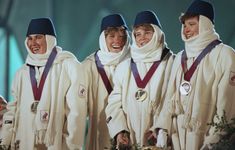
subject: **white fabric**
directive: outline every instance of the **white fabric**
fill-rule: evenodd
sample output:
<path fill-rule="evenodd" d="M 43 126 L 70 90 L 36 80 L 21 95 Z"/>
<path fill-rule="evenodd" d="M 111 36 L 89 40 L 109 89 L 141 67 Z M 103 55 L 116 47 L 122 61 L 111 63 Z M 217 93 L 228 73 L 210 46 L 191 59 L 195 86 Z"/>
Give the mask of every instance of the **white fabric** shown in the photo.
<path fill-rule="evenodd" d="M 98 72 L 95 62 L 95 57 L 94 53 L 89 56 L 82 62 L 84 70 L 86 74 L 86 80 L 89 81 L 88 98 L 89 122 L 88 133 L 86 141 L 86 150 L 102 150 L 106 148 L 111 148 L 110 142 L 110 138 L 107 127 L 106 122 L 106 118 L 104 110 L 107 104 L 108 98 L 108 93 L 103 82 L 99 73 Z M 105 72 L 112 86 L 114 85 L 112 81 L 115 70 L 117 65 L 122 61 L 128 58 L 130 52 L 129 41 L 129 37 L 126 43 L 122 51 L 122 52 L 114 54 L 109 52 L 107 48 L 103 31 L 100 36 L 100 49 L 98 53 L 99 58 L 104 66 Z"/>
<path fill-rule="evenodd" d="M 181 34 L 182 39 L 185 43 L 185 48 L 187 55 L 188 58 L 195 57 L 197 57 L 206 46 L 210 43 L 216 39 L 219 39 L 219 35 L 215 32 L 213 23 L 207 17 L 200 15 L 199 18 L 199 34 L 191 38 L 187 39 L 186 38 L 183 33 L 183 30 L 184 26 L 182 23 Z"/>
<path fill-rule="evenodd" d="M 100 34 L 99 41 L 99 43 L 100 49 L 97 54 L 98 54 L 100 60 L 103 65 L 116 65 L 118 64 L 129 56 L 130 38 L 128 32 L 126 31 L 127 36 L 127 40 L 122 50 L 119 52 L 118 53 L 112 52 L 109 51 L 107 46 L 106 43 L 104 31 Z"/>
<path fill-rule="evenodd" d="M 167 144 L 167 132 L 162 129 L 160 129 L 157 137 L 157 141 L 156 146 L 162 148 L 164 148 Z"/>
<path fill-rule="evenodd" d="M 163 48 L 167 46 L 166 42 L 165 44 L 165 39 L 164 34 L 158 26 L 156 25 L 151 24 L 152 28 L 153 26 L 154 31 L 152 39 L 145 45 L 142 47 L 138 47 L 135 40 L 134 32 L 132 32 L 132 36 L 133 42 L 131 46 L 131 57 L 133 58 L 134 62 L 152 62 L 160 59 L 162 51 Z"/>
<path fill-rule="evenodd" d="M 145 133 L 155 127 L 156 122 L 163 100 L 165 96 L 166 89 L 173 59 L 172 53 L 169 53 L 161 63 L 144 89 L 148 93 L 146 98 L 143 102 L 136 101 L 135 95 L 138 89 L 136 82 L 131 71 L 130 63 L 130 59 L 128 59 L 119 64 L 117 67 L 113 78 L 114 88 L 108 99 L 108 104 L 105 110 L 107 120 L 110 117 L 108 124 L 109 132 L 112 138 L 118 133 L 123 130 L 130 132 L 130 136 L 132 144 L 138 144 L 141 146 L 148 144 L 145 138 Z M 153 62 L 159 60 L 162 54 L 163 44 L 156 43 L 157 46 L 153 45 L 154 48 L 151 47 L 149 52 L 146 48 L 146 50 L 149 55 L 141 56 L 137 57 L 137 52 L 139 56 L 140 55 L 145 54 L 144 49 L 142 53 L 139 51 L 134 49 L 135 45 L 131 47 L 131 55 L 134 55 L 134 61 L 138 61 L 136 63 L 141 79 L 143 79 L 150 67 L 152 66 Z M 154 39 L 159 39 L 158 34 L 154 34 Z M 153 52 L 153 49 L 160 52 Z M 160 29 L 154 28 L 158 30 Z M 164 43 L 164 39 L 162 42 Z"/>
<path fill-rule="evenodd" d="M 82 96 L 78 94 L 83 86 L 85 91 L 86 91 L 82 69 L 74 55 L 68 52 L 63 52 L 60 47 L 55 47 L 58 53 L 46 79 L 42 93 L 41 99 L 38 105 L 37 113 L 35 114 L 31 112 L 31 106 L 34 100 L 29 73 L 29 68 L 27 65 L 23 65 L 17 72 L 14 79 L 12 89 L 12 94 L 17 105 L 15 105 L 14 110 L 6 113 L 3 117 L 7 117 L 15 121 L 10 128 L 8 124 L 2 126 L 5 133 L 3 139 L 3 145 L 10 145 L 14 148 L 14 144 L 18 139 L 20 142 L 20 150 L 30 149 L 31 150 L 35 149 L 34 145 L 42 143 L 46 145 L 49 150 L 81 149 L 82 147 L 85 130 L 86 114 L 87 110 L 86 95 Z M 25 62 L 38 66 L 42 66 L 40 68 L 36 67 L 36 80 L 39 82 L 44 69 L 45 64 L 40 61 L 44 62 L 50 56 L 45 54 L 42 58 L 38 55 L 33 55 L 29 54 Z M 49 112 L 49 116 L 47 121 L 42 121 L 41 118 L 42 117 L 41 113 L 45 111 Z M 54 46 L 52 43 L 49 52 Z"/>
<path fill-rule="evenodd" d="M 30 49 L 29 49 L 27 45 L 27 41 L 28 37 L 26 37 L 25 44 L 26 48 L 28 52 L 28 54 L 25 63 L 28 64 L 35 66 L 45 66 L 48 58 L 52 51 L 54 47 L 56 47 L 56 51 L 61 54 L 59 55 L 57 55 L 56 58 L 53 63 L 55 64 L 58 63 L 62 63 L 60 62 L 67 58 L 76 57 L 73 54 L 67 51 L 62 51 L 62 48 L 58 46 L 56 46 L 57 42 L 55 37 L 50 35 L 44 35 L 46 36 L 47 50 L 45 54 L 36 54 L 32 53 Z"/>

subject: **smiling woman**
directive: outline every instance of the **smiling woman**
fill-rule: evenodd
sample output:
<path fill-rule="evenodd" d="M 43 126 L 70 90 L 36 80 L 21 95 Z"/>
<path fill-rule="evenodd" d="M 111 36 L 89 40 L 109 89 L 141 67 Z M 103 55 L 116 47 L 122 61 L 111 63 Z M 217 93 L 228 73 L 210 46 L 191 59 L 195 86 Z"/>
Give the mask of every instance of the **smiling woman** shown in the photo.
<path fill-rule="evenodd" d="M 33 35 L 29 35 L 27 38 L 27 45 L 31 51 L 32 53 L 37 54 L 42 54 L 46 53 L 47 44 L 46 43 L 46 39 L 45 35 L 40 34 L 37 34 Z"/>
<path fill-rule="evenodd" d="M 121 27 L 109 27 L 104 31 L 105 33 L 105 38 L 108 50 L 111 52 L 117 53 L 121 51 L 122 51 L 123 48 L 126 42 L 127 36 L 127 34 L 125 28 Z"/>
<path fill-rule="evenodd" d="M 135 27 L 134 28 L 134 34 L 136 39 L 136 43 L 138 47 L 142 47 L 148 43 L 152 38 L 154 31 L 153 27 L 149 24 L 141 24 L 143 25 L 139 25 Z"/>
<path fill-rule="evenodd" d="M 199 34 L 199 18 L 198 14 L 197 16 L 193 15 L 195 16 L 189 15 L 185 15 L 181 18 L 180 19 L 183 25 L 183 33 L 186 39 L 188 39 L 195 36 Z"/>

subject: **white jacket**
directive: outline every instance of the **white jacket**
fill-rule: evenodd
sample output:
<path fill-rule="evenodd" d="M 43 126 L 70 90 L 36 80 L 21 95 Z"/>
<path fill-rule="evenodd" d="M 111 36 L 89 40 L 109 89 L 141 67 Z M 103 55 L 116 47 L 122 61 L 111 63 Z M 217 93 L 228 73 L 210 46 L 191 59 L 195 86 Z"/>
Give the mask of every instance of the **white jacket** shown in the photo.
<path fill-rule="evenodd" d="M 218 133 L 214 135 L 215 128 L 206 124 L 214 122 L 219 122 L 215 115 L 217 113 L 220 117 L 223 116 L 223 111 L 226 112 L 227 121 L 235 117 L 235 113 L 234 109 L 235 103 L 235 53 L 234 49 L 222 43 L 218 45 L 202 59 L 190 81 L 191 87 L 191 92 L 186 96 L 182 96 L 179 91 L 180 85 L 183 81 L 183 73 L 181 65 L 181 58 L 182 52 L 179 52 L 175 59 L 172 69 L 168 90 L 164 105 L 158 121 L 157 127 L 167 129 L 171 135 L 174 147 L 177 150 L 181 149 L 192 150 L 199 150 L 203 145 L 207 145 L 211 143 L 216 143 L 219 139 Z M 207 17 L 200 16 L 199 27 L 199 35 L 193 39 L 185 40 L 186 44 L 186 52 L 189 56 L 187 62 L 189 68 L 195 59 L 206 45 L 207 45 L 212 41 L 219 38 L 217 34 L 214 31 L 214 27 Z"/>
<path fill-rule="evenodd" d="M 160 64 L 150 80 L 144 90 L 147 92 L 147 99 L 141 102 L 136 101 L 135 96 L 136 91 L 137 92 L 138 88 L 130 68 L 130 59 L 126 60 L 117 67 L 113 80 L 114 84 L 114 91 L 110 94 L 108 104 L 105 111 L 106 111 L 107 123 L 109 130 L 109 132 L 112 138 L 118 133 L 123 130 L 129 131 L 131 136 L 131 140 L 133 144 L 137 143 L 141 145 L 145 145 L 147 141 L 144 137 L 145 133 L 154 128 L 155 122 L 161 108 L 165 94 L 170 73 L 171 67 L 173 61 L 173 57 L 170 53 Z M 137 65 L 138 70 L 143 70 L 140 73 L 141 78 L 143 79 L 143 77 L 153 63 L 143 63 L 139 62 Z"/>
<path fill-rule="evenodd" d="M 101 76 L 98 72 L 95 60 L 95 52 L 89 56 L 82 62 L 84 69 L 85 75 L 88 82 L 88 99 L 89 125 L 88 132 L 86 140 L 86 150 L 102 150 L 106 148 L 108 149 L 111 147 L 110 142 L 111 137 L 108 132 L 107 124 L 106 123 L 105 108 L 108 102 L 108 98 L 109 94 L 107 91 Z M 118 53 L 109 52 L 108 48 L 106 44 L 105 39 L 104 32 L 102 32 L 99 39 L 100 50 L 97 53 L 98 56 L 103 66 L 110 83 L 113 87 L 112 79 L 117 65 L 122 61 L 129 57 L 129 39 L 128 37 L 126 43 L 122 50 Z"/>
<path fill-rule="evenodd" d="M 81 149 L 83 144 L 85 129 L 87 108 L 86 93 L 87 90 L 85 86 L 83 73 L 80 65 L 75 56 L 68 52 L 62 50 L 58 47 L 57 48 L 58 53 L 46 79 L 41 98 L 37 109 L 37 113 L 35 114 L 31 112 L 31 106 L 34 100 L 29 73 L 29 67 L 25 64 L 18 70 L 15 76 L 12 89 L 12 93 L 15 101 L 12 105 L 8 107 L 8 111 L 4 116 L 3 120 L 8 122 L 12 120 L 12 123 L 3 124 L 3 138 L 2 145 L 11 145 L 11 148 L 14 148 L 17 141 L 19 142 L 19 149 L 24 150 L 31 150 L 36 149 L 34 144 L 45 144 L 49 149 L 54 150 L 77 149 Z M 39 80 L 45 67 L 43 66 L 39 68 L 35 66 L 36 72 L 36 79 Z M 48 121 L 41 121 L 40 113 L 44 111 L 49 111 L 49 116 Z"/>

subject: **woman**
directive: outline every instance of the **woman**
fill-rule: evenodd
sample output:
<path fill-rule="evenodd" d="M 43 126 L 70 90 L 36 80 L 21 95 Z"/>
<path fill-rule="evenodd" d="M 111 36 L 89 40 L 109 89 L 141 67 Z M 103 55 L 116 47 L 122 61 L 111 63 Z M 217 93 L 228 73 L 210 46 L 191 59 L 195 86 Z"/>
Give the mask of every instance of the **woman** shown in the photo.
<path fill-rule="evenodd" d="M 221 117 L 226 112 L 227 121 L 228 121 L 235 116 L 234 108 L 234 102 L 235 96 L 234 92 L 235 88 L 235 54 L 233 49 L 220 41 L 219 35 L 215 32 L 214 25 L 214 12 L 212 4 L 201 0 L 197 0 L 192 3 L 187 10 L 181 17 L 182 29 L 181 35 L 185 45 L 185 50 L 178 53 L 173 65 L 169 85 L 173 85 L 168 90 L 166 100 L 157 126 L 161 128 L 167 129 L 168 133 L 172 135 L 172 139 L 173 145 L 175 150 L 186 149 L 195 150 L 207 148 L 211 148 L 211 144 L 218 142 L 220 138 L 219 132 L 215 132 L 215 127 L 210 126 L 207 124 L 213 122 L 218 123 L 217 113 Z"/>
<path fill-rule="evenodd" d="M 165 94 L 172 64 L 173 60 L 172 52 L 167 47 L 161 25 L 155 13 L 151 11 L 143 11 L 138 13 L 136 17 L 132 34 L 133 43 L 131 47 L 131 57 L 118 65 L 114 77 L 114 91 L 110 94 L 108 104 L 106 108 L 107 122 L 111 137 L 115 139 L 117 146 L 128 146 L 132 144 L 139 144 L 140 146 L 147 145 L 150 131 L 155 129 L 155 125 Z"/>
<path fill-rule="evenodd" d="M 123 17 L 119 14 L 112 14 L 103 18 L 101 24 L 101 33 L 99 39 L 99 43 L 100 49 L 86 58 L 83 63 L 84 68 L 86 73 L 87 80 L 89 80 L 88 98 L 89 108 L 88 107 L 89 115 L 89 129 L 86 144 L 86 150 L 101 150 L 110 148 L 110 138 L 107 127 L 106 123 L 105 114 L 104 110 L 107 104 L 108 97 L 111 92 L 113 88 L 112 78 L 116 68 L 118 64 L 129 56 L 129 38 L 127 30 L 127 26 Z"/>

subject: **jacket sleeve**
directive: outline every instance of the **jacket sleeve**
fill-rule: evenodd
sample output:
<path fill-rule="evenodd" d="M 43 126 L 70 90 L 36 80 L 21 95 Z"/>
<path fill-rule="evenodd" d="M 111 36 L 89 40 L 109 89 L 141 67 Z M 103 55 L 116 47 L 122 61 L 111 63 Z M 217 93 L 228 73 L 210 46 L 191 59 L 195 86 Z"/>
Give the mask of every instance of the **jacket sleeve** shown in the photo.
<path fill-rule="evenodd" d="M 113 81 L 114 85 L 113 90 L 109 96 L 108 101 L 108 105 L 107 105 L 105 110 L 106 116 L 106 121 L 109 131 L 110 136 L 113 138 L 114 138 L 116 134 L 124 130 L 127 131 L 129 131 L 127 125 L 126 117 L 123 108 L 122 103 L 123 99 L 122 92 L 123 89 L 122 84 L 123 80 L 122 73 L 123 75 L 123 70 L 121 70 L 120 66 L 117 66 L 116 70 L 113 77 Z"/>
<path fill-rule="evenodd" d="M 3 116 L 3 120 L 2 133 L 1 137 L 2 135 L 2 140 L 1 145 L 8 146 L 12 145 L 11 144 L 13 134 L 14 130 L 15 119 L 16 103 L 17 102 L 9 102 L 7 106 L 7 111 Z"/>
<path fill-rule="evenodd" d="M 163 108 L 163 105 L 166 99 L 167 95 L 168 95 L 171 94 L 171 95 L 173 94 L 168 92 L 168 94 L 167 94 L 168 88 L 169 87 L 170 87 L 168 83 L 169 83 L 169 79 L 171 74 L 172 65 L 174 60 L 174 55 L 170 55 L 167 59 L 165 63 L 166 63 L 165 67 L 163 82 L 161 89 L 162 89 L 161 98 L 158 106 L 155 107 L 157 107 L 154 113 L 153 125 L 150 130 L 154 131 L 157 128 L 165 128 L 168 126 L 164 125 L 163 127 L 159 127 L 163 125 L 159 125 L 161 124 L 157 122 L 159 121 L 162 122 L 164 121 L 165 123 L 167 117 L 166 117 L 167 115 L 165 114 L 159 118 L 160 117 L 160 113 Z M 169 123 L 167 120 L 167 125 L 169 125 Z M 171 87 L 172 85 L 174 83 L 171 83 Z M 169 100 L 169 95 L 168 98 Z M 169 113 L 168 115 L 170 115 Z"/>
<path fill-rule="evenodd" d="M 221 118 L 224 114 L 225 111 L 226 121 L 230 122 L 232 118 L 235 118 L 235 108 L 234 110 L 235 104 L 235 60 L 235 53 L 233 49 L 228 47 L 229 46 L 226 46 L 222 49 L 221 60 L 217 66 L 219 66 L 218 72 L 220 72 L 221 77 L 219 83 L 217 87 L 218 90 L 217 95 L 216 110 L 215 114 L 216 114 Z M 209 134 L 205 139 L 204 144 L 216 143 L 220 139 L 219 132 L 218 133 L 217 131 L 215 135 L 215 129 L 216 128 L 211 126 L 209 130 Z M 221 121 L 215 116 L 217 115 L 214 115 L 213 122 L 217 123 Z"/>
<path fill-rule="evenodd" d="M 86 121 L 87 111 L 87 89 L 81 64 L 76 61 L 71 61 L 71 62 L 67 64 L 67 66 L 68 70 L 67 70 L 70 81 L 70 85 L 66 96 L 66 101 L 69 111 L 68 109 L 67 122 L 67 127 L 68 135 L 66 138 L 66 142 L 69 149 L 82 149 L 82 148 L 84 141 Z"/>
<path fill-rule="evenodd" d="M 180 55 L 175 56 L 171 57 L 174 59 L 172 60 L 168 60 L 172 63 L 170 71 L 168 75 L 168 79 L 166 76 L 166 79 L 170 81 L 168 81 L 166 91 L 163 99 L 165 100 L 162 103 L 162 107 L 160 111 L 160 113 L 157 119 L 155 120 L 154 125 L 155 128 L 152 128 L 152 130 L 158 128 L 166 129 L 169 135 L 172 131 L 172 126 L 173 120 L 172 118 L 175 113 L 176 105 L 175 106 L 176 92 L 177 87 L 176 84 L 176 80 L 175 80 L 178 70 L 180 66 Z M 174 62 L 171 62 L 172 61 Z"/>
<path fill-rule="evenodd" d="M 7 147 L 11 145 L 11 143 L 14 143 L 14 138 L 13 140 L 15 130 L 17 126 L 17 119 L 18 115 L 17 107 L 17 103 L 19 103 L 20 79 L 20 75 L 19 71 L 18 71 L 15 76 L 14 80 L 13 81 L 12 88 L 12 92 L 11 90 L 14 100 L 13 102 L 8 102 L 7 107 L 6 106 L 7 111 L 5 112 L 3 116 L 2 133 L 2 140 L 1 145 L 3 145 Z"/>

